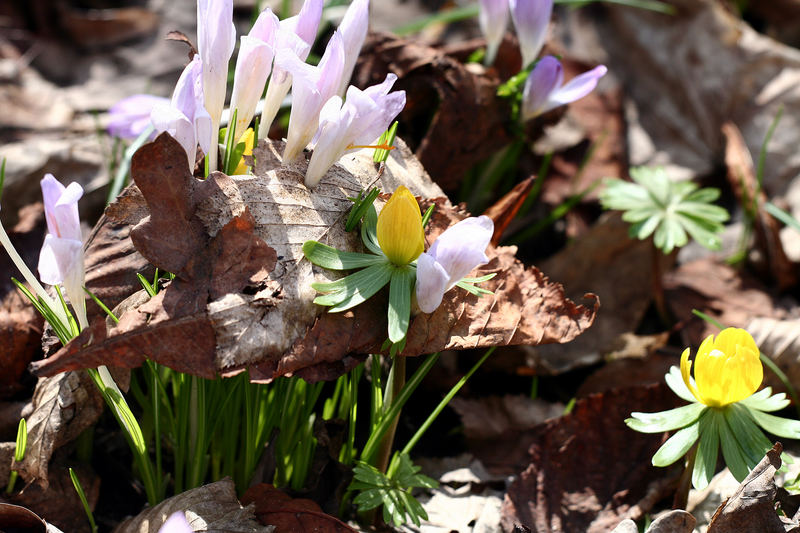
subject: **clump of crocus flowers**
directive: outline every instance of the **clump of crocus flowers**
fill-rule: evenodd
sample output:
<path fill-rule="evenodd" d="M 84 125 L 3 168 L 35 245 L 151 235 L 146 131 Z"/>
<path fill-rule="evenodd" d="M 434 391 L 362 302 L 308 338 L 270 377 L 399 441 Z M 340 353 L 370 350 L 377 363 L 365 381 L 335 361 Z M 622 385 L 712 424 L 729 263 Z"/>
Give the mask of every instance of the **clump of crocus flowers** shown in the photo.
<path fill-rule="evenodd" d="M 444 231 L 426 253 L 424 225 L 420 207 L 412 193 L 404 186 L 399 186 L 378 214 L 373 204 L 369 205 L 362 224 L 362 241 L 371 254 L 341 251 L 315 241 L 307 241 L 303 247 L 304 255 L 314 264 L 332 270 L 360 269 L 353 274 L 332 282 L 315 283 L 311 286 L 323 294 L 315 299 L 315 303 L 329 307 L 329 312 L 340 312 L 351 308 L 365 301 L 386 285 L 390 284 L 388 314 L 388 338 L 394 344 L 402 343 L 406 336 L 412 309 L 412 302 L 415 296 L 420 311 L 431 314 L 439 307 L 446 292 L 457 285 L 475 294 L 489 292 L 475 287 L 474 283 L 490 279 L 493 275 L 476 278 L 464 278 L 473 269 L 488 262 L 485 251 L 493 232 L 493 222 L 486 216 L 467 218 Z"/>
<path fill-rule="evenodd" d="M 679 369 L 673 366 L 665 377 L 667 385 L 680 397 L 690 404 L 664 412 L 650 413 L 634 412 L 626 422 L 632 429 L 647 433 L 659 433 L 677 430 L 652 457 L 654 466 L 668 466 L 687 454 L 687 468 L 691 467 L 693 487 L 700 489 L 706 487 L 715 473 L 718 453 L 721 447 L 724 460 L 734 477 L 741 482 L 773 445 L 761 430 L 776 436 L 795 439 L 800 438 L 800 422 L 768 414 L 784 408 L 790 404 L 784 393 L 772 395 L 770 386 L 758 391 L 763 378 L 763 370 L 759 350 L 753 338 L 746 330 L 728 327 L 715 336 L 711 335 L 701 343 L 694 361 L 694 378 L 691 374 L 690 349 L 683 351 Z"/>

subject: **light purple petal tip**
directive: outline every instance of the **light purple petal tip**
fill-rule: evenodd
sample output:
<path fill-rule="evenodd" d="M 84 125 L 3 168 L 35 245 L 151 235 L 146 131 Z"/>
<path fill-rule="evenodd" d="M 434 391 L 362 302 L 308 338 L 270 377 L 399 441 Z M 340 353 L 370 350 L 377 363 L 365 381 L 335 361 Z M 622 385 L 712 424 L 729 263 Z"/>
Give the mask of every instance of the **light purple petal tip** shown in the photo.
<path fill-rule="evenodd" d="M 527 78 L 523 92 L 523 99 L 522 110 L 523 118 L 527 118 L 535 116 L 541 113 L 546 106 L 551 93 L 560 85 L 563 79 L 563 68 L 560 62 L 554 56 L 546 56 L 540 60 Z"/>
<path fill-rule="evenodd" d="M 553 7 L 553 0 L 510 0 L 511 15 L 517 33 L 523 60 L 523 67 L 530 65 L 536 58 L 544 45 Z"/>
<path fill-rule="evenodd" d="M 573 102 L 587 95 L 595 89 L 600 79 L 606 74 L 608 69 L 604 65 L 600 65 L 589 71 L 579 75 L 568 82 L 562 87 L 551 94 L 550 98 L 555 105 L 554 106 L 566 104 Z"/>
<path fill-rule="evenodd" d="M 172 514 L 164 523 L 159 530 L 158 533 L 192 533 L 193 531 L 185 517 L 185 513 L 179 511 Z"/>
<path fill-rule="evenodd" d="M 444 294 L 450 281 L 450 277 L 443 267 L 428 253 L 422 253 L 417 260 L 417 273 L 415 289 L 417 299 L 417 303 L 421 311 L 425 313 L 431 313 L 437 309 L 441 303 Z"/>

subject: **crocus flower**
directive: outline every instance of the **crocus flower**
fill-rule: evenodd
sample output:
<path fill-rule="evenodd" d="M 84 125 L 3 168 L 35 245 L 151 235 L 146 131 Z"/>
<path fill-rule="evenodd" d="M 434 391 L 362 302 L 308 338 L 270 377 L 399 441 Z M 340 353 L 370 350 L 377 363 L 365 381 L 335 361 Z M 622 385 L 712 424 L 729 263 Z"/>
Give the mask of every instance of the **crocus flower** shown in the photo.
<path fill-rule="evenodd" d="M 552 13 L 553 5 L 553 0 L 510 0 L 511 15 L 516 31 L 522 55 L 523 67 L 526 67 L 535 61 L 544 44 L 548 27 Z"/>
<path fill-rule="evenodd" d="M 388 259 L 395 265 L 404 266 L 418 258 L 424 249 L 424 233 L 420 208 L 415 198 L 407 188 L 401 185 L 395 191 L 378 216 L 376 234 L 379 246 Z"/>
<path fill-rule="evenodd" d="M 185 517 L 185 513 L 179 511 L 172 514 L 164 523 L 158 531 L 158 533 L 192 533 L 193 531 Z"/>
<path fill-rule="evenodd" d="M 293 53 L 287 50 L 278 50 L 275 60 L 276 64 L 293 75 L 292 85 L 293 99 L 287 134 L 287 141 L 283 157 L 285 162 L 295 159 L 313 138 L 318 128 L 320 111 L 326 102 L 336 94 L 342 74 L 344 63 L 344 53 L 342 37 L 338 30 L 333 34 L 317 67 L 304 63 Z"/>
<path fill-rule="evenodd" d="M 441 303 L 444 293 L 452 288 L 476 267 L 488 263 L 488 258 L 485 253 L 494 231 L 493 221 L 487 216 L 466 218 L 446 230 L 439 236 L 427 252 L 420 255 L 417 264 L 416 296 L 419 307 L 425 313 L 432 313 Z"/>
<path fill-rule="evenodd" d="M 528 120 L 555 108 L 577 100 L 589 94 L 596 86 L 600 78 L 606 74 L 607 68 L 601 65 L 572 79 L 567 83 L 562 85 L 564 76 L 562 64 L 554 56 L 546 56 L 539 61 L 527 79 L 524 87 L 521 114 L 523 120 Z"/>
<path fill-rule="evenodd" d="M 41 181 L 41 185 L 48 232 L 41 250 L 38 264 L 39 276 L 42 282 L 52 285 L 62 284 L 76 311 L 83 326 L 85 322 L 84 298 L 82 289 L 84 277 L 82 237 L 77 203 L 84 193 L 82 187 L 74 181 L 66 188 L 49 173 Z"/>
<path fill-rule="evenodd" d="M 281 21 L 274 42 L 275 54 L 280 50 L 292 53 L 301 61 L 305 61 L 309 53 L 315 39 L 322 12 L 323 0 L 305 0 L 303 5 L 298 15 Z M 259 139 L 267 137 L 269 129 L 277 114 L 283 101 L 292 85 L 292 76 L 285 70 L 275 63 L 272 71 L 272 75 L 267 88 L 258 135 Z"/>
<path fill-rule="evenodd" d="M 353 0 L 346 12 L 338 28 L 342 35 L 344 47 L 345 60 L 342 77 L 337 93 L 340 96 L 344 96 L 346 91 L 362 46 L 367 34 L 368 29 L 369 9 L 369 0 Z"/>
<path fill-rule="evenodd" d="M 120 100 L 109 109 L 109 122 L 106 128 L 110 136 L 126 139 L 135 139 L 151 126 L 150 118 L 152 109 L 159 104 L 167 104 L 170 99 L 146 94 L 137 94 Z M 155 130 L 151 136 L 155 137 Z"/>
<path fill-rule="evenodd" d="M 186 152 L 190 171 L 194 169 L 198 142 L 204 153 L 209 153 L 211 142 L 212 120 L 204 106 L 202 79 L 203 65 L 199 56 L 195 56 L 182 73 L 178 81 L 169 105 L 162 103 L 156 105 L 151 112 L 151 119 L 156 131 L 161 132 L 166 131 L 178 141 Z"/>
<path fill-rule="evenodd" d="M 480 4 L 479 21 L 480 27 L 486 39 L 487 45 L 486 58 L 485 62 L 488 66 L 494 61 L 508 23 L 509 11 L 508 0 L 481 0 Z"/>
<path fill-rule="evenodd" d="M 247 175 L 248 167 L 244 160 L 244 156 L 252 156 L 255 140 L 254 132 L 252 128 L 248 128 L 238 141 L 245 144 L 245 148 L 234 172 L 234 175 Z"/>
<path fill-rule="evenodd" d="M 695 360 L 694 383 L 690 377 L 692 363 L 689 361 L 690 349 L 688 348 L 682 353 L 680 367 L 683 381 L 697 400 L 702 404 L 713 407 L 720 407 L 743 400 L 755 393 L 763 380 L 763 370 L 759 355 L 759 350 L 753 338 L 747 331 L 737 328 L 727 328 L 716 336 L 710 335 L 700 345 Z"/>
<path fill-rule="evenodd" d="M 200 140 L 201 145 L 205 144 L 215 148 L 209 152 L 209 167 L 213 172 L 217 166 L 217 134 L 226 95 L 228 64 L 235 46 L 235 28 L 232 20 L 233 0 L 197 0 L 197 26 L 198 50 L 203 63 L 202 80 L 205 107 L 211 119 L 211 129 L 207 132 L 208 138 Z"/>
<path fill-rule="evenodd" d="M 247 36 L 242 36 L 235 71 L 230 108 L 236 110 L 237 116 L 234 128 L 234 138 L 240 138 L 254 116 L 257 104 L 262 94 L 271 70 L 274 56 L 274 44 L 279 24 L 278 19 L 268 7 L 260 13 L 250 32 Z"/>
<path fill-rule="evenodd" d="M 389 126 L 405 105 L 406 99 L 404 91 L 389 92 L 398 76 L 389 73 L 383 83 L 362 90 L 350 85 L 344 104 L 338 95 L 333 96 L 322 108 L 319 118 L 319 126 L 311 159 L 306 174 L 305 184 L 309 187 L 314 187 L 331 166 L 345 153 L 376 140 Z"/>

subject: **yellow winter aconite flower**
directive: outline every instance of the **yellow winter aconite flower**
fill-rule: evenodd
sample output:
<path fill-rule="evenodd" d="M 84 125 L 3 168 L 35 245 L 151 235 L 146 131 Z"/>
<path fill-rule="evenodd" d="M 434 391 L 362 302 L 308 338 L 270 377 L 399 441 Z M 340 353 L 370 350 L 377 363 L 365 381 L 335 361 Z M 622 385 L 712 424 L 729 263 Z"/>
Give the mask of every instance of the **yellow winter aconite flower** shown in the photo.
<path fill-rule="evenodd" d="M 396 265 L 401 266 L 407 265 L 416 259 L 424 250 L 424 233 L 420 208 L 415 198 L 405 186 L 399 186 L 379 214 L 376 229 L 378 244 L 388 259 Z"/>
<path fill-rule="evenodd" d="M 699 402 L 711 407 L 720 407 L 743 400 L 755 393 L 763 380 L 763 370 L 759 355 L 759 350 L 753 338 L 747 331 L 737 328 L 726 328 L 715 337 L 711 335 L 704 340 L 700 346 L 695 360 L 694 383 L 690 376 L 692 363 L 689 361 L 690 349 L 686 348 L 681 357 L 681 375 L 686 385 Z"/>
<path fill-rule="evenodd" d="M 245 148 L 242 156 L 253 156 L 252 155 L 255 139 L 253 128 L 248 128 L 239 140 L 240 143 L 245 142 Z M 248 167 L 245 163 L 244 157 L 242 157 L 239 161 L 233 175 L 246 175 Z"/>

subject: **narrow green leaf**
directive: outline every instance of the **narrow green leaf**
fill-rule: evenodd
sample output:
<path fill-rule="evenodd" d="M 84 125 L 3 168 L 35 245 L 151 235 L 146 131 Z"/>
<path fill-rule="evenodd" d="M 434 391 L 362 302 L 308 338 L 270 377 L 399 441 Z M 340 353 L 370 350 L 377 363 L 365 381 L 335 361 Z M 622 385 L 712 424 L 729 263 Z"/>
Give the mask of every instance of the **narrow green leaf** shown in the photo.
<path fill-rule="evenodd" d="M 362 241 L 369 250 L 378 255 L 383 255 L 383 252 L 379 245 L 377 238 L 377 212 L 373 204 L 370 204 L 364 217 L 361 229 L 361 233 Z"/>
<path fill-rule="evenodd" d="M 685 455 L 698 439 L 700 422 L 698 421 L 678 431 L 663 444 L 652 457 L 652 465 L 659 467 L 665 467 L 672 464 Z"/>
<path fill-rule="evenodd" d="M 24 459 L 27 443 L 27 426 L 25 418 L 21 418 L 18 425 L 18 430 L 16 438 L 14 457 L 16 462 L 20 462 Z"/>
<path fill-rule="evenodd" d="M 395 121 L 389 128 L 387 131 L 382 134 L 378 141 L 377 145 L 393 146 L 394 143 L 399 122 Z M 374 163 L 382 163 L 386 161 L 390 153 L 388 149 L 379 148 L 374 150 L 373 159 Z"/>
<path fill-rule="evenodd" d="M 413 287 L 415 278 L 415 270 L 409 267 L 395 268 L 391 276 L 389 300 L 389 304 L 387 316 L 388 320 L 388 329 L 389 339 L 394 343 L 400 342 L 405 338 L 410 320 L 411 300 L 411 291 Z"/>
<path fill-rule="evenodd" d="M 779 393 L 771 396 L 772 388 L 768 387 L 737 403 L 764 412 L 771 412 L 780 410 L 786 407 L 791 403 L 784 393 Z"/>
<path fill-rule="evenodd" d="M 701 418 L 699 427 L 700 435 L 698 449 L 692 474 L 692 484 L 696 489 L 701 490 L 706 487 L 715 474 L 719 443 L 718 415 L 722 417 L 721 413 L 713 409 L 709 409 L 707 416 Z"/>
<path fill-rule="evenodd" d="M 311 263 L 332 270 L 347 270 L 361 268 L 381 263 L 386 263 L 387 259 L 383 256 L 338 250 L 338 249 L 328 246 L 317 241 L 309 240 L 304 243 L 302 249 L 305 256 Z"/>
<path fill-rule="evenodd" d="M 331 306 L 330 312 L 340 312 L 362 303 L 379 291 L 390 279 L 394 268 L 390 265 L 386 263 L 372 265 L 346 277 L 331 283 L 314 283 L 310 286 L 316 290 L 329 293 L 317 297 L 313 302 L 319 305 Z"/>
<path fill-rule="evenodd" d="M 800 421 L 779 417 L 765 413 L 756 409 L 748 408 L 749 413 L 760 427 L 769 433 L 781 437 L 795 439 L 800 439 Z"/>
<path fill-rule="evenodd" d="M 763 433 L 749 414 L 749 410 L 744 406 L 737 404 L 732 404 L 725 409 L 725 420 L 739 443 L 746 457 L 749 468 L 754 468 L 763 457 L 767 451 L 771 448 L 772 444 Z"/>
<path fill-rule="evenodd" d="M 665 376 L 665 380 L 670 389 L 681 398 L 690 403 L 696 403 L 697 400 L 683 381 L 682 375 L 677 366 L 671 366 L 669 371 Z"/>
<path fill-rule="evenodd" d="M 742 482 L 749 472 L 748 459 L 745 453 L 742 449 L 738 440 L 728 423 L 727 416 L 719 420 L 720 438 L 724 461 L 732 474 L 737 481 Z"/>
<path fill-rule="evenodd" d="M 354 203 L 351 209 L 345 224 L 345 228 L 347 232 L 352 231 L 361 220 L 373 204 L 375 200 L 380 193 L 380 189 L 374 187 L 364 194 L 364 191 L 360 191 L 358 198 L 350 198 Z"/>
<path fill-rule="evenodd" d="M 497 273 L 491 273 L 486 275 L 478 277 L 465 277 L 461 279 L 462 282 L 471 283 L 481 283 L 492 279 L 496 277 Z"/>
<path fill-rule="evenodd" d="M 695 402 L 688 405 L 666 411 L 652 413 L 634 412 L 630 414 L 632 418 L 626 419 L 626 424 L 634 430 L 646 433 L 658 433 L 686 427 L 696 421 L 708 407 L 698 402 Z"/>
<path fill-rule="evenodd" d="M 771 202 L 766 202 L 764 206 L 767 212 L 787 226 L 792 228 L 796 231 L 800 232 L 800 221 L 799 221 L 789 213 L 783 210 Z"/>
<path fill-rule="evenodd" d="M 434 211 L 435 207 L 436 204 L 431 204 L 426 210 L 422 217 L 422 224 L 423 228 L 427 227 L 427 226 Z"/>
<path fill-rule="evenodd" d="M 73 469 L 69 467 L 69 474 L 74 487 L 82 504 L 88 520 L 90 524 L 91 531 L 94 533 L 97 531 L 97 526 L 92 512 L 87 499 L 85 493 L 79 480 Z"/>
<path fill-rule="evenodd" d="M 465 290 L 471 294 L 476 295 L 494 294 L 493 291 L 488 290 L 474 285 L 462 280 L 458 282 L 455 285 Z"/>

